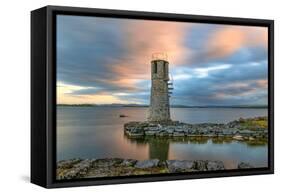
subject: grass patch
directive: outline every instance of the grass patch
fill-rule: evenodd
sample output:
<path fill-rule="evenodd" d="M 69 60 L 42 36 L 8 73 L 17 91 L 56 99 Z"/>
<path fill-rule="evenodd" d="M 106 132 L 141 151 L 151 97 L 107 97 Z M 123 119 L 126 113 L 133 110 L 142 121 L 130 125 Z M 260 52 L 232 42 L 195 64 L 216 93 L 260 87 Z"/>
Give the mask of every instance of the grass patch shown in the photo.
<path fill-rule="evenodd" d="M 268 127 L 268 121 L 267 117 L 262 117 L 260 118 L 250 119 L 240 120 L 240 123 L 241 127 L 246 128 L 244 129 L 255 130 L 259 128 L 262 128 L 267 129 Z"/>

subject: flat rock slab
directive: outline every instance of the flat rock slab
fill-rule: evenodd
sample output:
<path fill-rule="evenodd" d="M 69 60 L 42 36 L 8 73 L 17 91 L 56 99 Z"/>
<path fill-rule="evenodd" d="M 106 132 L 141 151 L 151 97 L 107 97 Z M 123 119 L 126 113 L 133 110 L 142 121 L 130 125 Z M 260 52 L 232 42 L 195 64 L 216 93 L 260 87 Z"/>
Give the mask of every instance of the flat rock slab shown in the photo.
<path fill-rule="evenodd" d="M 251 164 L 244 162 L 242 162 L 238 164 L 238 169 L 245 169 L 254 168 Z"/>
<path fill-rule="evenodd" d="M 166 162 L 170 173 L 171 172 L 179 172 L 190 171 L 194 171 L 196 168 L 195 163 L 194 161 L 178 160 L 169 160 L 167 161 Z"/>
<path fill-rule="evenodd" d="M 140 168 L 144 169 L 147 168 L 157 167 L 159 163 L 159 160 L 157 159 L 153 159 L 151 160 L 146 160 L 135 162 L 137 163 L 133 166 L 136 168 Z"/>
<path fill-rule="evenodd" d="M 223 162 L 219 161 L 208 161 L 206 168 L 207 166 L 207 170 L 211 170 L 209 171 L 216 170 L 224 170 L 224 166 Z"/>

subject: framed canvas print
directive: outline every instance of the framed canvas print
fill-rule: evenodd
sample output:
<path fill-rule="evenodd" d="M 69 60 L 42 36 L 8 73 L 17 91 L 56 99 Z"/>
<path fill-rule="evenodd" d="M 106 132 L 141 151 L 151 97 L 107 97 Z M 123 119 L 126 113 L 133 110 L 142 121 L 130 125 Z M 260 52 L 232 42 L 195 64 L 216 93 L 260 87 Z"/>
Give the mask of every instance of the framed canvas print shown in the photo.
<path fill-rule="evenodd" d="M 273 26 L 273 20 L 236 18 L 158 13 L 51 6 L 47 6 L 31 12 L 31 182 L 48 188 L 61 187 L 140 182 L 264 174 L 273 174 Z"/>

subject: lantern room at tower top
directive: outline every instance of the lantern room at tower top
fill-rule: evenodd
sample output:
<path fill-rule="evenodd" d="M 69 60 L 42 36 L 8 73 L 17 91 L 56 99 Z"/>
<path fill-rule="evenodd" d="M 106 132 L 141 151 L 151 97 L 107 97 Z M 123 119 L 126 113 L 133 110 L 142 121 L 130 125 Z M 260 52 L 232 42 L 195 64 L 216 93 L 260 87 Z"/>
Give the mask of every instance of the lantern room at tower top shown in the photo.
<path fill-rule="evenodd" d="M 168 61 L 168 57 L 167 53 L 161 52 L 155 52 L 157 53 L 153 53 L 152 56 L 152 61 L 157 60 L 161 60 Z"/>

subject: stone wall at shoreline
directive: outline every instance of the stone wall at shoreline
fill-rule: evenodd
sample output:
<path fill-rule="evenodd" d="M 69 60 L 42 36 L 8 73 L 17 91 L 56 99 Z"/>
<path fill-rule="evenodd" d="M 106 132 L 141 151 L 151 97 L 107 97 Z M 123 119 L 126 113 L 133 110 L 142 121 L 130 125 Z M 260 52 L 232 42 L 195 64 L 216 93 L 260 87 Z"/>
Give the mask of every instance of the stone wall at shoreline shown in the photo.
<path fill-rule="evenodd" d="M 179 137 L 229 137 L 235 140 L 246 140 L 267 139 L 268 137 L 267 117 L 256 117 L 245 119 L 241 118 L 238 120 L 233 121 L 226 124 L 208 123 L 194 124 L 190 124 L 176 121 L 164 122 L 160 123 L 150 122 L 129 122 L 124 125 L 124 131 L 127 136 L 131 138 L 156 137 L 164 137 L 168 138 Z"/>

